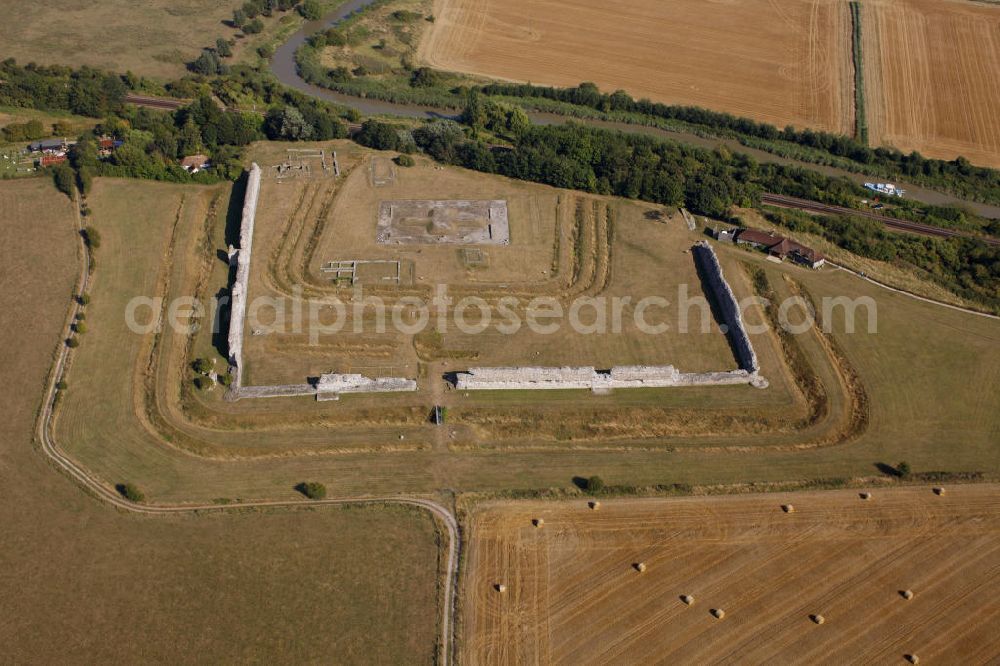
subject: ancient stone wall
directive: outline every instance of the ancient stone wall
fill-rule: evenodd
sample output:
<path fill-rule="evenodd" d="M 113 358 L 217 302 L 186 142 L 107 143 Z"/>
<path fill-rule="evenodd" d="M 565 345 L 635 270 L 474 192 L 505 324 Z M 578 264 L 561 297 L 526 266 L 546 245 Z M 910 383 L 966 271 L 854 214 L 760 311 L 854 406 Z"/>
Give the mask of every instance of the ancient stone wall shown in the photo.
<path fill-rule="evenodd" d="M 720 310 L 739 368 L 755 375 L 759 369 L 757 357 L 746 331 L 737 300 L 730 286 L 726 281 L 720 264 L 713 248 L 704 242 L 696 244 L 693 252 L 709 288 Z"/>
<path fill-rule="evenodd" d="M 247 294 L 255 217 L 260 188 L 261 168 L 254 162 L 249 171 L 241 221 L 239 247 L 237 253 L 237 267 L 235 280 L 231 290 L 230 313 L 230 323 L 228 335 L 229 360 L 234 369 L 233 374 L 233 387 L 237 392 L 241 385 L 242 359 L 242 348 L 245 316 L 247 304 Z"/>
<path fill-rule="evenodd" d="M 661 366 L 616 366 L 607 371 L 600 371 L 592 367 L 518 367 L 474 368 L 456 374 L 456 388 L 460 390 L 544 390 L 587 389 L 595 391 L 630 388 L 659 388 L 704 385 L 747 384 L 754 378 L 745 370 L 702 373 L 681 373 L 672 365 Z"/>
<path fill-rule="evenodd" d="M 318 394 L 331 393 L 337 394 L 344 393 L 393 392 L 415 391 L 417 387 L 415 380 L 395 377 L 385 378 L 371 378 L 358 374 L 342 374 L 333 373 L 322 375 L 317 385 Z"/>

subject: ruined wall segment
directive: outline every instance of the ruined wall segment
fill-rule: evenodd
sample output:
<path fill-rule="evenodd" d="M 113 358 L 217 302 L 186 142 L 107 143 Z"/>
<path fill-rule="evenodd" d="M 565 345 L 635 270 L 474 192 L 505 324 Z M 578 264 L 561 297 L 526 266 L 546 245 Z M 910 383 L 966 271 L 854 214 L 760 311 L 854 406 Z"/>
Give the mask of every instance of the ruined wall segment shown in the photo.
<path fill-rule="evenodd" d="M 696 244 L 693 250 L 696 261 L 706 279 L 707 285 L 719 308 L 740 369 L 754 375 L 760 370 L 757 357 L 746 331 L 737 300 L 730 286 L 726 281 L 720 264 L 713 248 L 706 241 Z"/>
<path fill-rule="evenodd" d="M 242 348 L 252 245 L 255 218 L 261 182 L 261 168 L 254 162 L 249 170 L 241 220 L 239 246 L 236 256 L 237 264 L 236 277 L 231 291 L 230 310 L 230 322 L 228 338 L 229 361 L 233 368 L 233 387 L 237 392 L 241 386 L 242 360 Z"/>
<path fill-rule="evenodd" d="M 681 373 L 672 365 L 661 366 L 616 366 L 606 371 L 587 366 L 581 367 L 517 367 L 473 368 L 456 374 L 456 389 L 463 390 L 556 390 L 580 389 L 598 392 L 616 389 L 637 388 L 666 388 L 670 387 L 742 384 L 750 383 L 753 378 L 746 370 L 700 373 Z"/>

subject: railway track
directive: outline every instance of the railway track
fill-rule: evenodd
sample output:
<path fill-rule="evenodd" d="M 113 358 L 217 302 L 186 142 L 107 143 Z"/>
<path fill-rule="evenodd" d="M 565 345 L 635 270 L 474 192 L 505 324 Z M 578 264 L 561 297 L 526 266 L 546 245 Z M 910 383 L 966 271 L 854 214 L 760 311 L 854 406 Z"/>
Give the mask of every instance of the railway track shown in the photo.
<path fill-rule="evenodd" d="M 1000 245 L 1000 239 L 977 235 L 966 231 L 944 228 L 895 218 L 866 211 L 825 204 L 805 199 L 768 193 L 763 193 L 761 202 L 768 205 L 798 209 L 812 212 L 842 215 L 852 215 L 864 217 L 878 221 L 893 230 L 935 237 L 946 238 L 963 237 L 976 239 L 991 245 Z"/>
<path fill-rule="evenodd" d="M 125 103 L 152 108 L 172 110 L 176 109 L 191 103 L 191 100 L 170 98 L 162 98 L 149 96 L 130 94 L 126 94 L 123 100 Z"/>

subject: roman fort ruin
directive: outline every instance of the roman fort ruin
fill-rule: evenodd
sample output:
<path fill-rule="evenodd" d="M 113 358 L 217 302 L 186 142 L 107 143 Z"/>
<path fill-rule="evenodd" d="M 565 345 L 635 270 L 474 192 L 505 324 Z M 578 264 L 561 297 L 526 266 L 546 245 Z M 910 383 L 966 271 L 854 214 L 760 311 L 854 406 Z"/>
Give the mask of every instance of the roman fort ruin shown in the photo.
<path fill-rule="evenodd" d="M 715 302 L 719 328 L 727 337 L 738 367 L 730 370 L 686 372 L 672 364 L 620 364 L 603 370 L 594 365 L 475 366 L 448 374 L 455 389 L 466 391 L 485 390 L 588 390 L 598 394 L 619 389 L 749 384 L 762 389 L 768 382 L 759 375 L 759 363 L 742 318 L 735 294 L 726 280 L 716 254 L 706 241 L 695 244 L 692 254 L 707 295 Z M 244 386 L 243 342 L 247 323 L 248 294 L 255 221 L 260 194 L 262 170 L 255 162 L 249 170 L 239 236 L 240 248 L 230 251 L 236 266 L 228 340 L 230 361 L 234 380 L 227 395 L 231 399 L 265 397 L 314 395 L 317 400 L 336 400 L 340 394 L 406 392 L 418 391 L 417 379 L 378 373 L 374 376 L 348 368 L 341 372 L 323 372 L 299 383 Z M 381 245 L 509 245 L 510 239 L 507 201 L 499 199 L 485 200 L 428 200 L 402 199 L 378 201 L 374 241 Z M 388 283 L 399 287 L 399 257 L 396 258 L 396 278 Z M 320 271 L 331 274 L 329 266 L 339 262 L 327 262 Z M 343 277 L 339 271 L 331 279 L 335 281 Z M 372 260 L 355 260 L 354 265 Z"/>

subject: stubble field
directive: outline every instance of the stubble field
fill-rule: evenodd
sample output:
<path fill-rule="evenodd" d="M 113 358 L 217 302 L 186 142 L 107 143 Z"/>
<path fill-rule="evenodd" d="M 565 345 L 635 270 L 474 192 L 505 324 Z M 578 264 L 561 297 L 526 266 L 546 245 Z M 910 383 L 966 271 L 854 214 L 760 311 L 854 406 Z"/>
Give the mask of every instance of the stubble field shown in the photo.
<path fill-rule="evenodd" d="M 65 319 L 79 267 L 71 201 L 56 192 L 48 178 L 0 182 L 0 221 L 7 237 L 0 250 L 5 285 L 1 291 L 0 364 L 4 369 L 0 426 L 0 526 L 0 643 L 5 661 L 23 663 L 111 662 L 268 662 L 277 659 L 347 663 L 433 663 L 436 652 L 438 532 L 426 513 L 380 506 L 303 511 L 263 511 L 180 517 L 140 518 L 105 507 L 48 464 L 32 439 L 42 389 Z M 141 235 L 153 224 L 168 223 L 185 194 L 196 200 L 207 188 L 101 181 L 95 187 L 94 198 L 111 189 L 134 204 L 122 221 Z M 93 433 L 100 446 L 114 448 L 123 432 L 103 431 L 102 391 L 87 386 L 87 369 L 76 366 L 67 395 L 81 394 L 80 409 L 92 416 L 78 428 Z M 83 338 L 81 349 L 94 345 L 123 315 L 114 307 L 103 325 L 91 309 L 92 328 Z M 112 258 L 130 254 L 127 248 L 111 246 L 98 283 L 121 277 Z M 148 216 L 149 196 L 170 207 L 163 219 Z M 112 238 L 104 206 L 95 206 L 99 212 L 93 219 Z M 111 384 L 127 392 L 129 374 L 124 370 Z M 112 349 L 103 358 L 119 359 Z"/>
<path fill-rule="evenodd" d="M 863 39 L 868 122 L 873 145 L 887 143 L 905 151 L 916 150 L 927 156 L 949 159 L 962 155 L 974 163 L 1000 167 L 1000 58 L 1000 7 L 982 3 L 933 0 L 871 0 L 863 3 Z"/>
<path fill-rule="evenodd" d="M 571 3 L 544 1 L 436 0 L 434 9 L 435 21 L 422 40 L 418 55 L 431 65 L 442 69 L 546 85 L 571 86 L 590 80 L 607 92 L 622 88 L 634 96 L 667 103 L 695 105 L 765 121 L 782 127 L 788 123 L 850 134 L 853 128 L 853 77 L 849 44 L 851 24 L 847 3 L 824 0 L 705 2 L 698 0 L 663 2 L 656 0 L 610 4 L 596 0 L 575 0 Z"/>
<path fill-rule="evenodd" d="M 858 490 L 658 500 L 611 500 L 592 511 L 583 499 L 563 502 L 494 504 L 473 510 L 463 591 L 464 615 L 461 653 L 467 663 L 717 663 L 735 660 L 756 663 L 902 663 L 905 655 L 957 663 L 987 663 L 1000 656 L 1000 639 L 994 629 L 1000 614 L 1000 489 L 994 485 L 948 487 L 945 496 L 936 496 L 929 486 L 874 490 L 870 500 L 862 500 Z M 721 620 L 711 615 L 711 609 L 725 611 Z M 690 606 L 681 599 L 682 594 L 694 597 Z M 785 514 L 781 505 L 790 504 L 795 511 Z"/>

